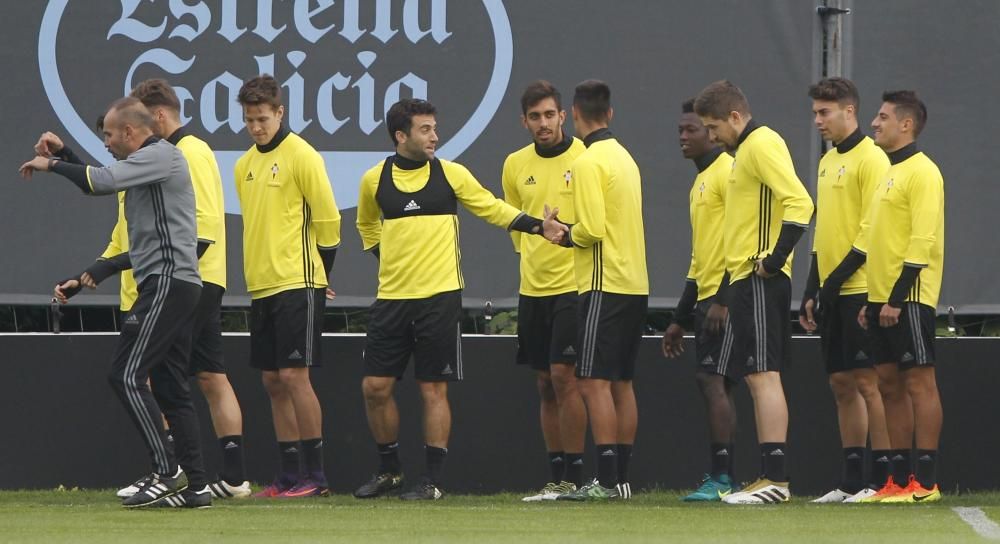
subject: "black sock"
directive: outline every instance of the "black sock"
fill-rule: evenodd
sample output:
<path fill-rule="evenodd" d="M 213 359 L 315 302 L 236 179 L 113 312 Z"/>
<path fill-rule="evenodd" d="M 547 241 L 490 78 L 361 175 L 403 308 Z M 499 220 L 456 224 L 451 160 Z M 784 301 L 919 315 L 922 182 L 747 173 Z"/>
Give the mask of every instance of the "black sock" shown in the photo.
<path fill-rule="evenodd" d="M 613 488 L 618 484 L 617 477 L 618 470 L 617 453 L 617 448 L 615 444 L 605 444 L 601 445 L 596 445 L 596 450 L 598 470 L 598 481 L 600 485 L 606 488 Z"/>
<path fill-rule="evenodd" d="M 566 453 L 566 466 L 564 480 L 572 483 L 579 488 L 582 484 L 583 454 L 581 453 Z"/>
<path fill-rule="evenodd" d="M 559 483 L 564 479 L 566 460 L 565 453 L 561 451 L 556 452 L 548 452 L 549 463 L 551 474 L 550 482 Z"/>
<path fill-rule="evenodd" d="M 242 442 L 242 435 L 231 435 L 219 438 L 219 443 L 222 451 L 223 463 L 223 469 L 220 476 L 225 482 L 235 485 L 241 485 L 245 480 L 245 473 Z"/>
<path fill-rule="evenodd" d="M 378 472 L 381 474 L 389 473 L 394 474 L 401 474 L 401 469 L 399 455 L 399 445 L 397 440 L 393 442 L 384 444 L 377 444 L 377 448 L 380 462 Z"/>
<path fill-rule="evenodd" d="M 841 490 L 853 495 L 859 491 L 864 487 L 864 476 L 863 478 L 865 447 L 849 447 L 843 449 L 844 460 L 843 475 L 843 479 L 841 485 Z"/>
<path fill-rule="evenodd" d="M 912 474 L 910 455 L 910 449 L 893 449 L 891 452 L 892 473 L 894 481 L 897 485 L 903 486 L 907 485 L 909 476 Z"/>
<path fill-rule="evenodd" d="M 710 443 L 711 471 L 710 475 L 715 479 L 722 475 L 729 475 L 732 469 L 731 464 L 731 448 L 729 444 L 719 443 Z"/>
<path fill-rule="evenodd" d="M 872 450 L 871 455 L 871 474 L 869 482 L 870 486 L 876 489 L 881 489 L 886 483 L 891 471 L 891 450 Z"/>
<path fill-rule="evenodd" d="M 625 483 L 629 482 L 629 466 L 633 448 L 633 444 L 617 444 L 617 467 L 618 483 Z"/>
<path fill-rule="evenodd" d="M 786 443 L 761 443 L 760 448 L 762 460 L 762 464 L 764 469 L 763 474 L 765 478 L 774 482 L 788 482 L 785 469 Z"/>
<path fill-rule="evenodd" d="M 440 478 L 448 451 L 446 448 L 439 448 L 428 445 L 425 445 L 426 467 L 425 479 L 435 485 L 439 482 Z"/>
<path fill-rule="evenodd" d="M 916 470 L 916 478 L 922 487 L 929 490 L 933 488 L 937 483 L 936 463 L 938 455 L 936 450 L 930 450 L 918 449 L 916 453 L 917 457 Z"/>
<path fill-rule="evenodd" d="M 314 480 L 321 483 L 326 483 L 326 480 L 323 463 L 323 438 L 313 438 L 311 439 L 305 439 L 301 441 L 302 447 L 304 454 L 306 471 L 309 477 Z"/>
<path fill-rule="evenodd" d="M 298 441 L 288 441 L 286 442 L 278 442 L 280 454 L 280 472 L 279 479 L 286 484 L 292 484 L 297 483 L 301 472 L 300 455 L 300 449 Z"/>

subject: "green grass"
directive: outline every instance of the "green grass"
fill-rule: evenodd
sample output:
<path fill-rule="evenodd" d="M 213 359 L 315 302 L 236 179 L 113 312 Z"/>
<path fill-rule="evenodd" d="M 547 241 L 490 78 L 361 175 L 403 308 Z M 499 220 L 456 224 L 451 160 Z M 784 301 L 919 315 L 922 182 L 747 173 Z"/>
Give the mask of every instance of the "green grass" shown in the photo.
<path fill-rule="evenodd" d="M 436 503 L 409 504 L 393 499 L 361 501 L 342 495 L 321 499 L 217 501 L 212 509 L 194 511 L 173 509 L 125 511 L 110 491 L 79 491 L 0 491 L 0 542 L 217 542 L 221 541 L 324 542 L 385 542 L 392 544 L 427 542 L 537 542 L 804 542 L 814 544 L 826 542 L 904 542 L 908 544 L 976 541 L 980 539 L 950 508 L 957 506 L 980 506 L 993 520 L 1000 521 L 1000 493 L 981 493 L 947 497 L 942 503 L 915 505 L 812 505 L 797 497 L 791 504 L 761 507 L 683 504 L 675 492 L 638 493 L 632 501 L 600 504 L 520 503 L 520 495 L 450 496 Z"/>

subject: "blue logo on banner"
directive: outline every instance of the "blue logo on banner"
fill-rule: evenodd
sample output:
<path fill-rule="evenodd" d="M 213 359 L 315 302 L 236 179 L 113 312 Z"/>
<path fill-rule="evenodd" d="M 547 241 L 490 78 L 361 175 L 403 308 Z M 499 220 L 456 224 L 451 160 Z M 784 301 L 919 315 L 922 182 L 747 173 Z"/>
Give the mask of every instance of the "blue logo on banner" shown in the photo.
<path fill-rule="evenodd" d="M 120 35 L 142 45 L 166 37 L 193 42 L 218 17 L 217 32 L 231 44 L 249 29 L 237 25 L 236 7 L 243 9 L 252 2 L 225 0 L 211 9 L 203 1 L 192 5 L 181 2 L 168 3 L 176 24 L 167 34 L 167 17 L 144 22 L 133 16 L 144 0 L 121 0 L 121 15 L 108 29 L 107 39 Z M 480 136 L 498 109 L 509 81 L 513 57 L 512 31 L 502 0 L 481 0 L 493 31 L 494 61 L 488 84 L 471 116 L 451 138 L 439 144 L 436 156 L 454 161 Z M 113 160 L 100 139 L 83 120 L 64 89 L 57 62 L 57 41 L 72 38 L 58 29 L 69 0 L 51 0 L 39 25 L 38 60 L 44 90 L 57 116 L 71 136 L 88 153 L 106 165 Z M 364 29 L 359 22 L 360 0 L 341 0 L 345 18 L 337 33 L 352 44 L 367 33 L 384 44 L 397 34 L 415 44 L 428 36 L 440 45 L 452 35 L 446 28 L 447 0 L 429 0 L 429 16 L 419 13 L 421 0 L 403 0 L 401 28 L 391 28 L 391 8 L 401 0 L 366 0 L 375 14 L 374 29 Z M 320 85 L 317 100 L 329 106 L 317 108 L 316 119 L 305 119 L 302 76 L 295 72 L 283 84 L 289 100 L 284 122 L 297 133 L 316 121 L 322 131 L 332 135 L 350 120 L 338 118 L 332 108 L 333 93 L 355 87 L 361 96 L 361 110 L 355 121 L 362 133 L 369 135 L 384 122 L 377 118 L 373 77 L 367 72 L 355 80 L 338 72 Z M 227 125 L 233 133 L 243 130 L 242 111 L 234 101 L 243 80 L 226 70 L 202 88 L 197 108 L 184 107 L 197 101 L 189 89 L 174 85 L 182 104 L 182 123 L 187 124 L 196 116 L 210 134 Z M 323 157 L 341 209 L 356 207 L 358 182 L 362 174 L 392 151 L 388 149 L 372 151 L 337 151 L 318 149 Z M 193 66 L 198 55 L 185 59 L 165 48 L 149 48 L 138 55 L 126 73 L 122 95 L 127 95 L 135 83 L 134 74 L 143 65 L 151 65 L 168 74 L 183 74 Z M 294 28 L 310 45 L 335 29 L 333 25 L 318 28 L 311 18 L 334 5 L 335 0 L 294 0 Z M 250 145 L 249 139 L 244 149 L 215 151 L 224 182 L 226 213 L 241 213 L 231 178 L 235 162 Z M 399 99 L 405 86 L 413 97 L 428 99 L 428 82 L 411 72 L 390 84 L 382 101 L 383 111 Z M 256 0 L 257 26 L 250 32 L 270 44 L 287 26 L 275 27 L 271 20 L 272 0 Z M 295 50 L 255 57 L 259 73 L 275 73 L 275 54 L 283 54 L 292 67 L 299 68 L 307 53 Z M 367 70 L 379 55 L 375 51 L 359 51 L 355 59 Z M 229 110 L 216 112 L 217 97 L 224 98 Z M 429 28 L 421 28 L 420 21 L 429 22 Z"/>

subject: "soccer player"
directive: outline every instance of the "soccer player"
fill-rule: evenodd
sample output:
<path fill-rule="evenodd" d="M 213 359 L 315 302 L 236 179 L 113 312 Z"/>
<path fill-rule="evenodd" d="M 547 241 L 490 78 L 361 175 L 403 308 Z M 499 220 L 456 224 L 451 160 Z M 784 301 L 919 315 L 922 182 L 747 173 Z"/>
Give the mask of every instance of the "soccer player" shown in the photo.
<path fill-rule="evenodd" d="M 321 344 L 325 297 L 333 298 L 333 291 L 327 288 L 340 238 L 340 216 L 322 157 L 308 142 L 282 125 L 284 111 L 280 86 L 271 75 L 262 75 L 245 82 L 238 94 L 247 129 L 255 144 L 235 163 L 235 183 L 244 218 L 244 270 L 251 301 L 251 365 L 261 370 L 263 383 L 269 397 L 280 458 L 279 473 L 270 485 L 256 495 L 262 497 L 299 497 L 329 495 L 329 488 L 323 467 L 322 412 L 310 379 L 310 370 L 321 365 Z"/>
<path fill-rule="evenodd" d="M 698 173 L 689 191 L 689 212 L 692 231 L 692 254 L 684 289 L 673 318 L 663 336 L 662 351 L 666 357 L 678 357 L 684 351 L 683 336 L 686 329 L 694 329 L 697 367 L 696 378 L 708 411 L 711 471 L 707 473 L 698 489 L 682 499 L 686 501 L 719 501 L 733 489 L 733 455 L 735 446 L 736 414 L 733 392 L 744 370 L 739 366 L 730 364 L 732 337 L 725 300 L 728 286 L 723 239 L 723 224 L 725 216 L 725 196 L 733 158 L 712 142 L 708 131 L 694 112 L 694 99 L 683 103 L 678 128 L 680 147 L 684 157 L 693 161 Z"/>
<path fill-rule="evenodd" d="M 871 361 L 863 330 L 856 317 L 866 301 L 865 248 L 863 228 L 876 187 L 890 165 L 885 153 L 860 131 L 857 118 L 860 99 L 856 86 L 850 80 L 834 77 L 819 81 L 809 89 L 815 124 L 822 138 L 834 146 L 824 154 L 818 165 L 816 226 L 810 270 L 798 321 L 807 332 L 820 331 L 824 362 L 836 403 L 843 454 L 843 475 L 838 487 L 813 501 L 817 503 L 856 502 L 874 494 L 888 479 L 890 450 L 882 400 L 878 390 L 878 377 Z M 864 476 L 864 458 L 869 433 L 872 441 L 871 469 L 868 481 Z"/>
<path fill-rule="evenodd" d="M 386 125 L 397 152 L 367 171 L 361 179 L 356 223 L 365 249 L 379 258 L 379 285 L 376 299 L 372 306 L 364 356 L 363 392 L 368 422 L 377 446 L 380 463 L 376 475 L 353 492 L 356 498 L 372 498 L 398 490 L 403 484 L 398 445 L 399 415 L 393 392 L 395 384 L 403 376 L 411 355 L 414 359 L 415 377 L 422 397 L 426 470 L 419 482 L 399 498 L 407 500 L 435 500 L 441 498 L 440 479 L 446 457 L 451 424 L 451 412 L 447 396 L 448 382 L 463 380 L 460 325 L 464 282 L 461 274 L 458 238 L 457 204 L 491 224 L 524 233 L 543 234 L 542 220 L 530 216 L 491 195 L 464 166 L 435 158 L 437 139 L 436 108 L 426 100 L 404 99 L 391 106 L 386 115 Z M 558 240 L 564 230 L 550 225 L 545 237 Z"/>
<path fill-rule="evenodd" d="M 722 501 L 732 504 L 761 504 L 787 502 L 790 496 L 785 466 L 788 411 L 781 381 L 781 372 L 788 354 L 791 331 L 789 317 L 791 289 L 791 259 L 793 248 L 806 229 L 813 211 L 812 201 L 796 174 L 785 142 L 776 132 L 754 120 L 746 97 L 738 87 L 727 81 L 718 81 L 707 86 L 696 99 L 695 110 L 714 139 L 735 154 L 726 192 L 724 231 L 727 269 L 730 279 L 727 301 L 733 334 L 732 364 L 742 365 L 753 400 L 761 459 L 761 476 L 741 491 L 726 496 Z"/>
<path fill-rule="evenodd" d="M 926 124 L 928 110 L 914 91 L 885 91 L 880 109 L 872 123 L 875 143 L 887 153 L 891 166 L 875 189 L 867 238 L 868 303 L 857 318 L 870 334 L 872 358 L 879 377 L 892 449 L 892 478 L 867 502 L 927 502 L 941 500 L 936 474 L 937 452 L 943 416 L 935 374 L 935 313 L 943 274 L 944 232 L 944 201 L 943 178 L 936 164 L 917 148 L 916 140 Z M 916 446 L 916 474 L 912 473 L 910 451 L 914 438 Z"/>
<path fill-rule="evenodd" d="M 604 81 L 586 80 L 576 86 L 572 107 L 574 126 L 587 148 L 573 163 L 570 182 L 576 218 L 562 244 L 573 248 L 576 285 L 580 296 L 577 329 L 578 358 L 576 368 L 577 383 L 585 403 L 596 448 L 598 476 L 576 491 L 558 496 L 560 500 L 601 500 L 631 498 L 628 470 L 637 427 L 638 415 L 633 386 L 636 360 L 645 322 L 649 291 L 646 267 L 640 172 L 634 160 L 609 129 L 613 113 L 610 88 Z"/>
<path fill-rule="evenodd" d="M 518 313 L 518 363 L 534 368 L 540 399 L 540 422 L 551 471 L 549 482 L 537 493 L 524 498 L 526 502 L 555 499 L 558 495 L 573 491 L 582 484 L 583 450 L 586 431 L 586 411 L 575 381 L 577 296 L 573 254 L 536 236 L 525 236 L 517 231 L 511 231 L 514 248 L 520 256 L 520 283 Z M 548 81 L 536 81 L 527 86 L 521 97 L 522 122 L 534 142 L 507 156 L 503 167 L 502 179 L 505 201 L 533 216 L 543 216 L 545 204 L 560 208 L 563 218 L 571 220 L 573 207 L 568 178 L 573 161 L 586 149 L 580 140 L 566 135 L 562 129 L 567 113 L 562 109 L 560 92 Z"/>
<path fill-rule="evenodd" d="M 122 503 L 126 507 L 165 506 L 210 507 L 212 497 L 202 464 L 198 421 L 192 404 L 187 378 L 192 323 L 202 288 L 198 270 L 195 198 L 187 162 L 180 150 L 154 136 L 154 120 L 140 100 L 128 97 L 113 102 L 104 118 L 105 142 L 119 161 L 103 168 L 68 163 L 55 157 L 38 156 L 21 167 L 22 176 L 29 177 L 35 170 L 54 171 L 69 179 L 87 194 L 105 195 L 126 190 L 125 209 L 130 244 L 128 252 L 112 262 L 120 269 L 132 268 L 138 287 L 138 298 L 124 322 L 109 381 L 127 409 L 149 450 L 154 472 L 142 488 Z M 176 441 L 177 457 L 166 446 L 166 435 L 161 419 L 161 405 Z M 178 493 L 178 462 L 188 477 L 188 488 Z"/>

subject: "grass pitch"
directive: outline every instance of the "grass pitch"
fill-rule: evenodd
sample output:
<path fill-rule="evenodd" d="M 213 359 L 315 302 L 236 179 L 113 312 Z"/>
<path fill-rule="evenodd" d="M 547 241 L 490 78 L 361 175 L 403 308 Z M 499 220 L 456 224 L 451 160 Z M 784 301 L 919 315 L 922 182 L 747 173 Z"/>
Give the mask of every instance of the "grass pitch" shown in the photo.
<path fill-rule="evenodd" d="M 551 502 L 527 504 L 520 501 L 521 495 L 451 496 L 434 503 L 407 504 L 392 498 L 362 501 L 343 495 L 317 499 L 216 501 L 214 508 L 195 511 L 181 509 L 123 510 L 112 491 L 0 491 L 0 542 L 270 542 L 386 542 L 393 543 L 510 542 L 514 543 L 573 542 L 713 542 L 806 542 L 810 544 L 856 542 L 954 543 L 984 540 L 951 509 L 955 507 L 979 507 L 993 521 L 1000 522 L 1000 493 L 980 493 L 946 497 L 941 503 L 912 505 L 810 505 L 805 498 L 795 498 L 791 504 L 758 507 L 681 503 L 679 493 L 658 491 L 639 493 L 629 502 L 573 504 Z"/>

